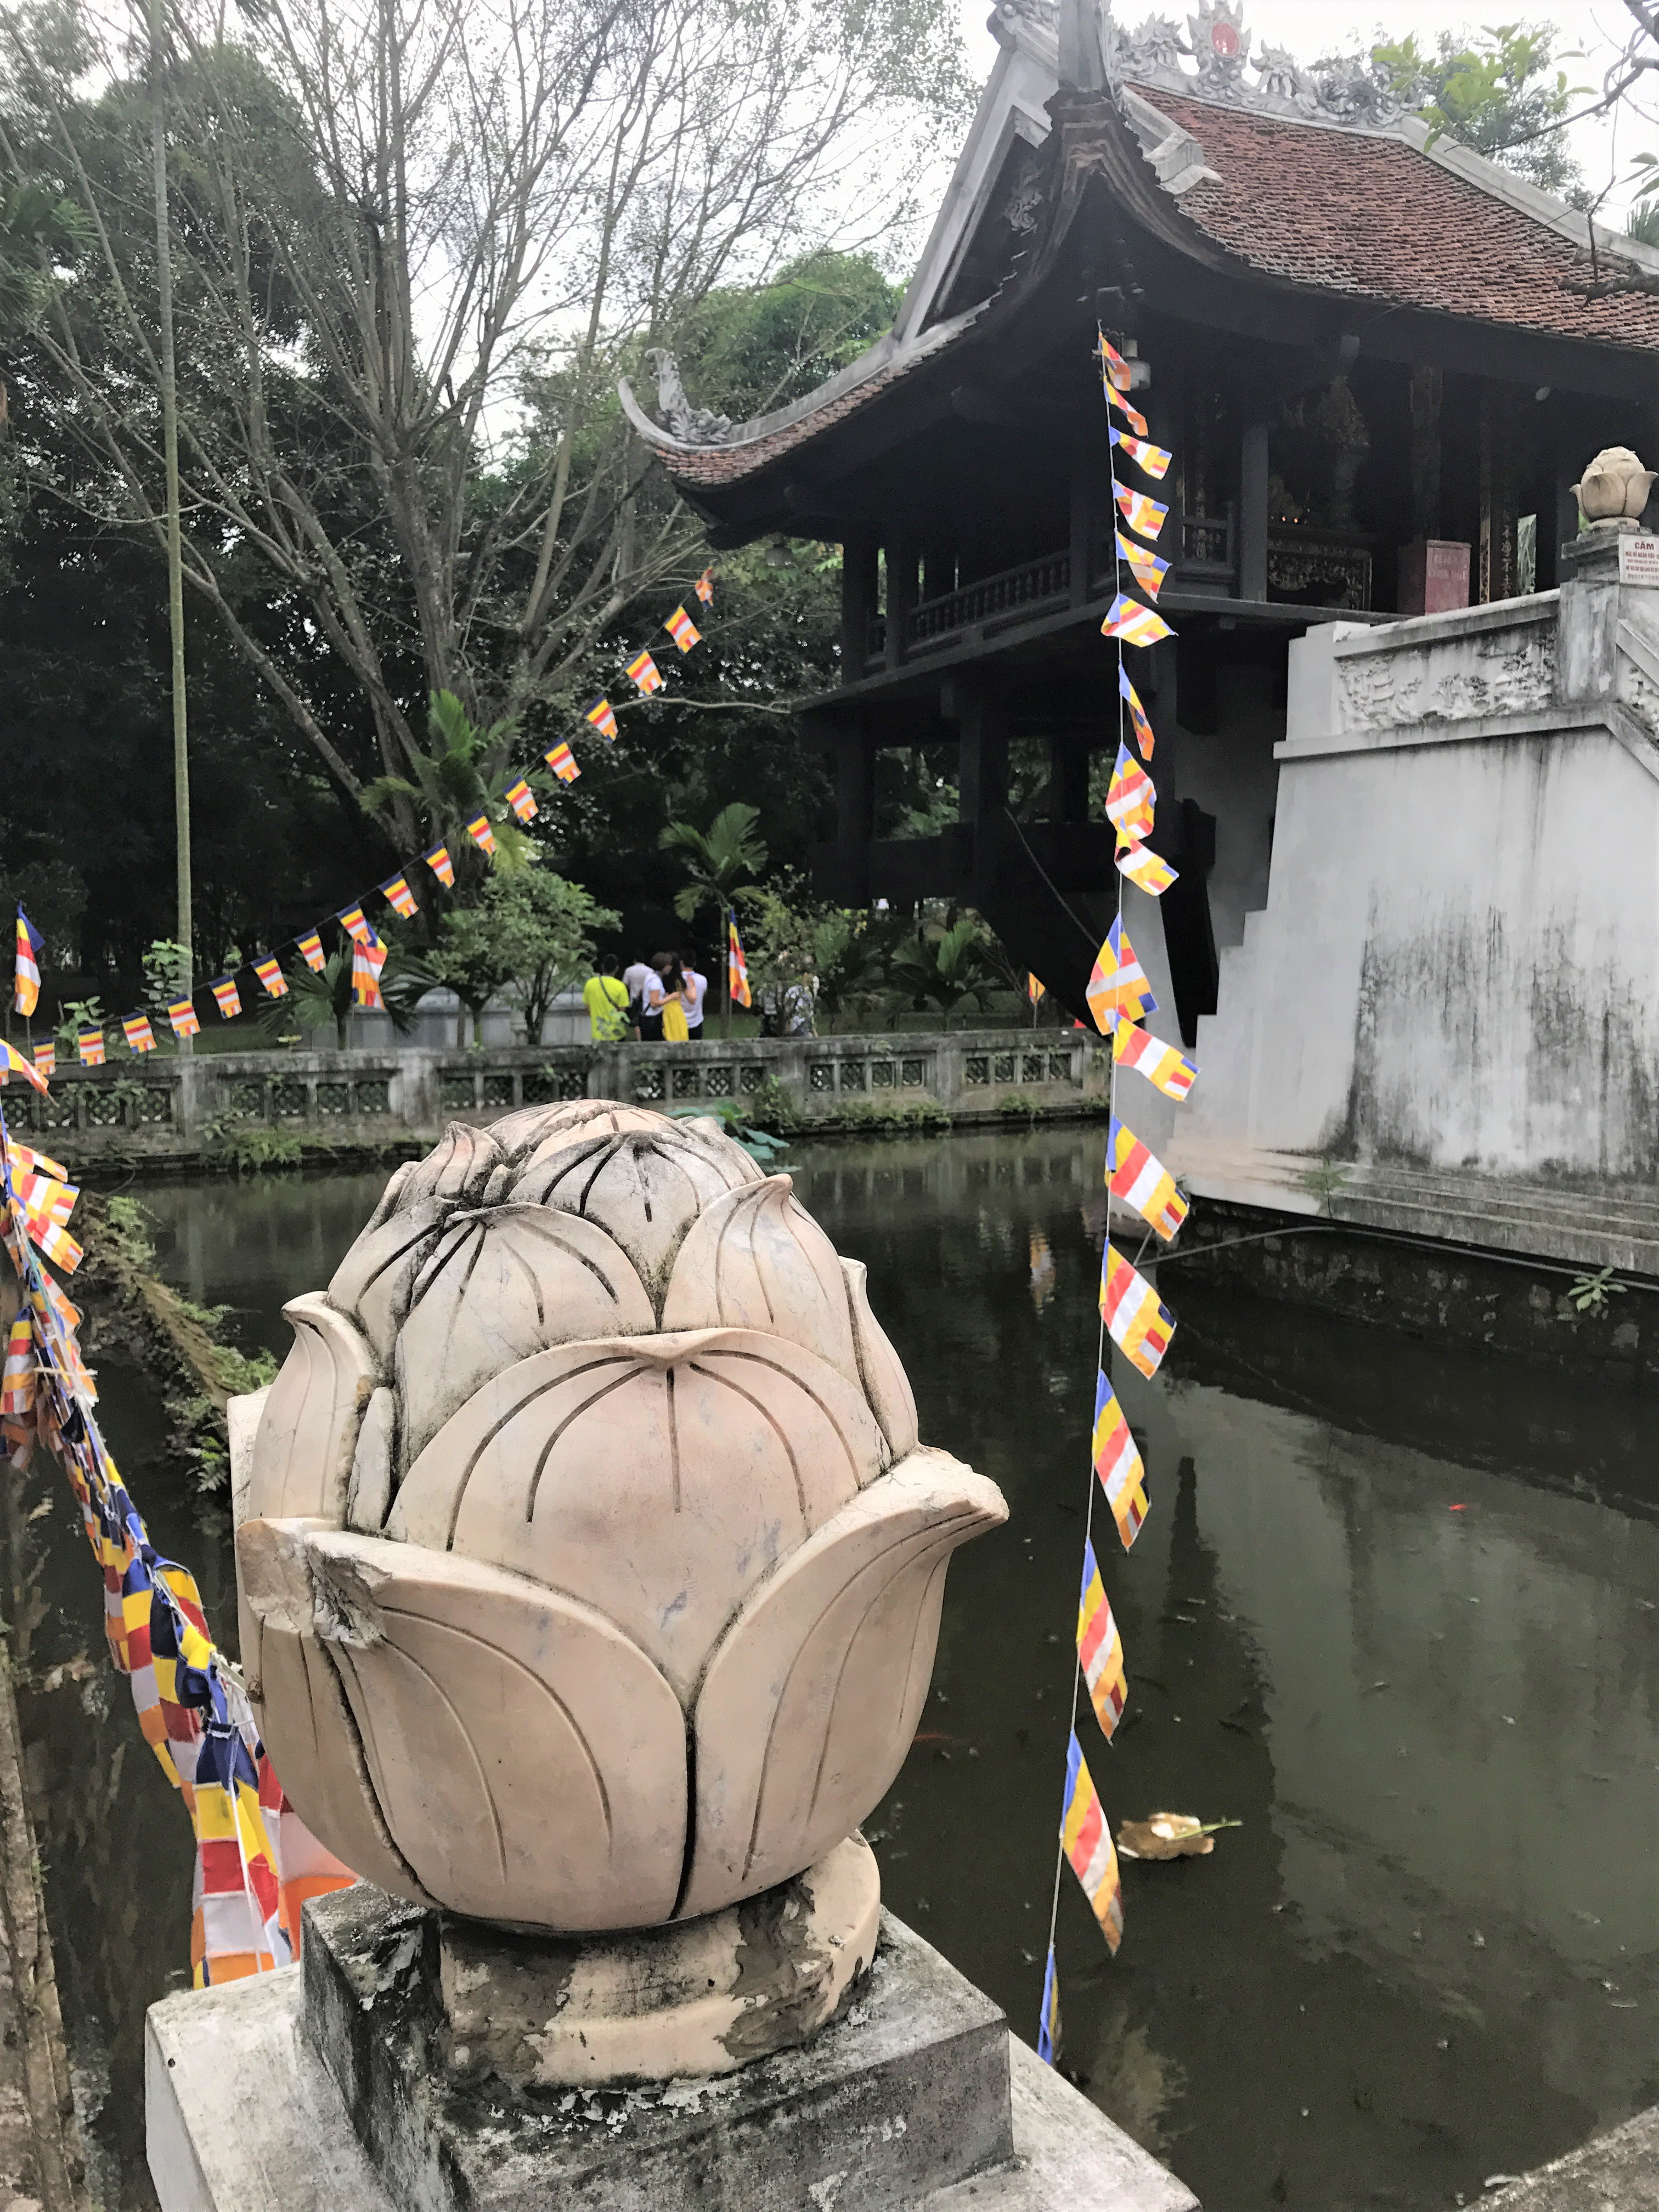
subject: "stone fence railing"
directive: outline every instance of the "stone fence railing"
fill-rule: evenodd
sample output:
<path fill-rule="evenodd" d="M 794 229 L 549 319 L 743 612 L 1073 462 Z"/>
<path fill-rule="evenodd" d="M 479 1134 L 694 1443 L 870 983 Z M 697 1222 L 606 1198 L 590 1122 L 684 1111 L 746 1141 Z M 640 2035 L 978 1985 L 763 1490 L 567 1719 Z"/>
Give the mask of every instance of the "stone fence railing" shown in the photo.
<path fill-rule="evenodd" d="M 990 1119 L 1014 1107 L 1054 1114 L 1103 1108 L 1110 1063 L 1098 1042 L 1077 1031 L 948 1033 L 605 1046 L 333 1052 L 299 1050 L 158 1057 L 95 1071 L 61 1068 L 46 1099 L 14 1083 L 4 1095 L 8 1119 L 21 1135 L 74 1143 L 75 1154 L 193 1152 L 262 1127 L 350 1146 L 407 1138 L 434 1139 L 450 1119 L 487 1121 L 518 1108 L 590 1097 L 628 1099 L 671 1109 L 731 1100 L 786 1104 L 803 1127 L 878 1122 L 925 1101 L 957 1120 Z"/>

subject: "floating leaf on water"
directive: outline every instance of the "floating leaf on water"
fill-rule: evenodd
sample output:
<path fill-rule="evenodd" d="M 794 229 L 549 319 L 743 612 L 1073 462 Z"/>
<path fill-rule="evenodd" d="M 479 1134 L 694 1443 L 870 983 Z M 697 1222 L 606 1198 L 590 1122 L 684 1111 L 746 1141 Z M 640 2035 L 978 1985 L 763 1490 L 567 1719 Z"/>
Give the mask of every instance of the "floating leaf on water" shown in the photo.
<path fill-rule="evenodd" d="M 1125 1821 L 1121 1825 L 1117 1838 L 1118 1849 L 1131 1858 L 1159 1861 L 1212 1853 L 1214 1832 L 1224 1827 L 1243 1826 L 1237 1820 L 1204 1823 L 1195 1816 L 1156 1811 L 1145 1821 Z"/>

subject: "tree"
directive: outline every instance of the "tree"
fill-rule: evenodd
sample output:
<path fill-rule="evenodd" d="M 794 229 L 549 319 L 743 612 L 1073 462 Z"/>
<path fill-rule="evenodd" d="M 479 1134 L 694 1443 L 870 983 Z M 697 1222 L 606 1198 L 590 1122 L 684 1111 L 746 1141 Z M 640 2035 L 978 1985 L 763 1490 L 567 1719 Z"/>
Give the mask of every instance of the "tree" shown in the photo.
<path fill-rule="evenodd" d="M 447 912 L 428 962 L 433 977 L 455 992 L 471 1018 L 473 1042 L 480 1042 L 483 1012 L 494 997 L 514 984 L 520 986 L 527 1037 L 538 1044 L 546 1012 L 556 994 L 592 967 L 592 931 L 614 926 L 617 916 L 595 903 L 584 890 L 544 867 L 530 866 L 516 873 L 492 876 L 481 904 Z"/>
<path fill-rule="evenodd" d="M 684 821 L 671 822 L 660 831 L 661 848 L 681 855 L 692 880 L 675 896 L 674 908 L 681 919 L 690 922 L 704 907 L 715 906 L 722 918 L 731 911 L 737 890 L 753 882 L 768 864 L 768 847 L 755 833 L 760 811 L 746 802 L 734 801 L 720 811 L 705 833 Z M 721 1013 L 723 1035 L 730 1035 L 730 972 L 722 960 Z"/>
<path fill-rule="evenodd" d="M 987 952 L 987 934 L 983 923 L 974 915 L 963 915 L 950 926 L 932 933 L 924 927 L 913 940 L 893 957 L 890 972 L 902 1000 L 918 1008 L 937 1005 L 948 1030 L 951 1013 L 969 998 L 982 1009 L 1000 981 Z"/>
<path fill-rule="evenodd" d="M 352 945 L 349 941 L 328 957 L 320 973 L 301 961 L 287 969 L 293 1016 L 306 1030 L 334 1030 L 337 1049 L 344 1052 L 349 1046 L 349 1019 L 354 1008 Z M 434 977 L 428 966 L 412 958 L 398 944 L 387 939 L 387 957 L 380 975 L 380 988 L 386 1011 L 399 1033 L 412 1027 L 417 1003 L 432 987 Z M 270 1010 L 270 1018 L 280 1023 L 286 1010 L 280 1006 Z"/>
<path fill-rule="evenodd" d="M 964 88 L 949 0 L 751 0 L 740 9 L 687 9 L 672 0 L 396 0 L 342 11 L 329 0 L 265 0 L 234 18 L 171 0 L 167 57 L 186 584 L 275 695 L 335 781 L 362 804 L 374 781 L 328 714 L 316 678 L 321 652 L 349 670 L 380 773 L 374 815 L 400 841 L 410 833 L 406 799 L 384 780 L 411 777 L 422 746 L 413 702 L 448 691 L 480 722 L 565 709 L 582 663 L 640 594 L 684 568 L 699 528 L 646 457 L 614 399 L 614 376 L 648 341 L 670 343 L 716 287 L 763 278 L 817 234 L 891 198 L 933 160 L 938 128 L 956 119 Z M 83 511 L 162 536 L 153 240 L 137 219 L 149 106 L 131 70 L 122 28 L 52 0 L 23 0 L 0 16 L 8 57 L 0 184 L 34 182 L 75 204 L 94 242 L 64 270 L 35 262 L 47 296 L 27 343 L 36 395 L 79 452 L 80 470 L 52 492 Z M 274 639 L 246 617 L 242 592 L 257 570 L 287 604 L 286 635 Z M 532 437 L 514 428 L 534 385 Z"/>
<path fill-rule="evenodd" d="M 1432 53 L 1421 49 L 1414 33 L 1395 44 L 1373 47 L 1372 60 L 1387 71 L 1395 97 L 1409 101 L 1431 126 L 1516 173 L 1538 187 L 1562 197 L 1582 191 L 1582 171 L 1561 139 L 1558 127 L 1567 115 L 1572 97 L 1565 73 L 1553 65 L 1554 28 L 1511 24 L 1484 28 L 1477 34 L 1441 31 Z"/>
<path fill-rule="evenodd" d="M 503 795 L 513 778 L 517 722 L 510 716 L 480 728 L 453 692 L 434 691 L 428 701 L 426 746 L 410 757 L 411 775 L 388 775 L 374 780 L 363 792 L 364 805 L 372 810 L 392 800 L 404 802 L 425 840 L 446 843 L 462 900 L 490 865 L 466 825 L 482 814 L 489 821 L 497 848 L 496 865 L 509 873 L 526 864 L 535 848 L 506 805 Z"/>

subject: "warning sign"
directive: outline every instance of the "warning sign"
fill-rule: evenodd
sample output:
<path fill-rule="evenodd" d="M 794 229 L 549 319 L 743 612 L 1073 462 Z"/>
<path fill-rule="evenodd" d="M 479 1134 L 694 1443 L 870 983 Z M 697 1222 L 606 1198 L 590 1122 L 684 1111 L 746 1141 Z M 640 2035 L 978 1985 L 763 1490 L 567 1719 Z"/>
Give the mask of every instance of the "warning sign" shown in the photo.
<path fill-rule="evenodd" d="M 1659 536 L 1644 532 L 1620 536 L 1619 541 L 1620 584 L 1659 586 Z"/>

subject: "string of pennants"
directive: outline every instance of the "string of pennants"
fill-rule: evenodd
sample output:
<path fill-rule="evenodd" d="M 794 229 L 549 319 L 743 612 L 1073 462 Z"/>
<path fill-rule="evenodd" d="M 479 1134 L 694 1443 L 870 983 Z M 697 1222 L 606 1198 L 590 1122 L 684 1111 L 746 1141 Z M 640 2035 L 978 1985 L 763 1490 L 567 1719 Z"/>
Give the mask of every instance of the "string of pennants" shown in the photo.
<path fill-rule="evenodd" d="M 102 1438 L 94 1410 L 97 1391 L 78 1344 L 79 1313 L 40 1259 L 71 1273 L 82 1254 L 67 1226 L 79 1194 L 63 1164 L 12 1139 L 0 1109 L 0 1237 L 18 1280 L 18 1309 L 7 1330 L 0 1381 L 0 1455 L 22 1469 L 38 1442 L 63 1465 L 104 1581 L 104 1626 L 114 1666 L 128 1678 L 140 1730 L 187 1807 L 196 1838 L 191 1944 L 193 1983 L 199 1988 L 277 1967 L 297 1955 L 303 1902 L 355 1878 L 312 1837 L 288 1802 L 267 1758 L 245 1689 L 210 1635 L 197 1583 L 185 1568 L 158 1553 Z M 0 1045 L 5 1067 L 45 1093 L 48 1080 L 9 1042 Z"/>
<path fill-rule="evenodd" d="M 1143 1377 L 1156 1375 L 1176 1326 L 1152 1285 L 1113 1241 L 1112 1200 L 1146 1222 L 1147 1241 L 1173 1242 L 1188 1211 L 1170 1171 L 1117 1115 L 1119 1071 L 1131 1069 L 1173 1101 L 1185 1100 L 1199 1074 L 1194 1063 L 1142 1026 L 1158 1005 L 1123 925 L 1121 886 L 1118 908 L 1086 987 L 1087 1005 L 1098 1030 L 1112 1040 L 1113 1060 L 1105 1177 L 1109 1200 L 1099 1291 L 1100 1332 L 1066 1765 L 1038 2033 L 1039 2057 L 1054 2063 L 1062 2031 L 1054 1941 L 1062 1870 L 1070 1864 L 1113 1956 L 1121 1943 L 1124 1918 L 1121 1875 L 1109 1820 L 1078 1734 L 1082 1690 L 1109 1747 L 1127 1705 L 1127 1658 L 1093 1543 L 1096 1483 L 1124 1552 L 1132 1547 L 1149 1511 L 1145 1464 L 1108 1372 L 1107 1338 Z M 1118 647 L 1119 744 L 1104 809 L 1116 832 L 1115 862 L 1121 878 L 1160 897 L 1177 875 L 1146 842 L 1154 826 L 1156 789 L 1146 766 L 1154 754 L 1154 732 L 1123 662 L 1125 646 L 1147 647 L 1175 634 L 1160 614 L 1125 589 L 1126 576 L 1155 602 L 1170 564 L 1139 540 L 1157 540 L 1169 507 L 1118 479 L 1120 453 L 1155 483 L 1166 474 L 1172 455 L 1149 441 L 1147 422 L 1130 402 L 1131 368 L 1101 331 L 1097 350 L 1108 410 L 1113 498 L 1122 523 L 1114 526 L 1118 586 L 1101 629 Z"/>
<path fill-rule="evenodd" d="M 361 1010 L 380 1010 L 386 1005 L 380 986 L 388 948 L 364 912 L 371 893 L 331 916 L 352 943 L 352 997 Z M 17 911 L 14 1010 L 27 1019 L 33 1014 L 40 997 L 42 941 L 20 906 Z M 410 920 L 420 906 L 409 878 L 417 864 L 411 863 L 375 887 L 397 915 Z M 665 678 L 650 650 L 642 650 L 626 665 L 626 673 L 643 698 L 665 689 Z M 278 959 L 270 951 L 247 962 L 266 996 L 276 1001 L 289 994 L 289 985 Z M 222 1018 L 234 1020 L 243 1012 L 238 969 L 206 985 Z M 131 1053 L 140 1055 L 157 1048 L 150 1018 L 142 1011 L 120 1018 L 119 1025 Z M 544 751 L 540 760 L 562 785 L 574 784 L 582 772 L 568 743 L 561 740 Z M 540 810 L 526 774 L 512 781 L 501 796 L 520 823 L 527 825 Z M 703 635 L 681 603 L 663 625 L 681 655 L 690 654 Z M 201 1024 L 193 996 L 182 998 L 167 1006 L 168 1023 L 179 1040 L 199 1034 Z M 83 1066 L 105 1065 L 106 1043 L 105 1028 L 89 1024 L 76 1035 L 77 1057 Z M 290 940 L 309 969 L 321 975 L 327 966 L 319 924 Z M 423 851 L 418 859 L 447 890 L 455 882 L 453 859 L 441 841 Z M 584 720 L 612 744 L 617 737 L 617 713 L 603 693 L 584 712 Z M 487 809 L 465 822 L 465 833 L 489 860 L 499 848 Z M 32 1043 L 30 1056 L 33 1068 L 49 1080 L 56 1066 L 56 1040 L 48 1037 Z M 694 595 L 701 608 L 711 607 L 715 569 L 711 563 L 695 581 Z M 0 1085 L 6 1080 L 6 1068 L 0 1065 Z"/>

